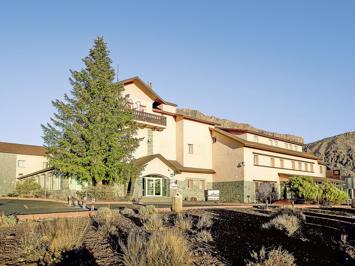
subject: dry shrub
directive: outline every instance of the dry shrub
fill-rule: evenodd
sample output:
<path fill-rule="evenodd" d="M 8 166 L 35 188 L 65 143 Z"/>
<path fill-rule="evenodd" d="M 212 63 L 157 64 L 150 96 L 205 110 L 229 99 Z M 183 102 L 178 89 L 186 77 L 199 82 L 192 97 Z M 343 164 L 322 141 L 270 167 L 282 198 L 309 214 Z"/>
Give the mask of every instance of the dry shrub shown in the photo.
<path fill-rule="evenodd" d="M 295 216 L 299 219 L 300 222 L 304 222 L 306 218 L 305 217 L 305 216 L 301 210 L 294 208 L 287 207 L 283 207 L 278 209 L 270 216 L 273 218 L 278 216 L 282 214 L 285 214 Z"/>
<path fill-rule="evenodd" d="M 27 262 L 43 262 L 51 264 L 60 261 L 63 253 L 80 248 L 84 237 L 89 227 L 89 220 L 77 219 L 71 218 L 73 219 L 59 219 L 52 221 L 35 224 L 36 223 L 31 223 L 25 228 L 22 239 L 20 241 L 20 246 L 23 252 L 23 259 Z"/>
<path fill-rule="evenodd" d="M 139 208 L 138 212 L 140 216 L 144 219 L 146 219 L 151 215 L 157 213 L 157 211 L 154 205 L 146 205 L 148 206 L 143 206 Z"/>
<path fill-rule="evenodd" d="M 160 216 L 156 214 L 153 214 L 148 218 L 144 224 L 144 228 L 148 231 L 151 232 L 156 231 L 160 231 L 163 227 L 163 222 Z"/>
<path fill-rule="evenodd" d="M 190 230 L 191 230 L 192 226 L 192 220 L 191 216 L 187 216 L 185 217 L 181 214 L 179 213 L 176 217 L 175 222 L 175 226 L 181 230 L 181 231 L 186 232 Z"/>
<path fill-rule="evenodd" d="M 122 263 L 127 266 L 145 266 L 147 261 L 146 254 L 146 242 L 147 240 L 145 236 L 137 231 L 134 231 L 130 232 L 127 239 L 127 244 L 125 245 L 121 240 L 119 243 L 123 254 L 121 260 Z"/>
<path fill-rule="evenodd" d="M 170 230 L 168 231 L 155 232 L 150 238 L 147 244 L 147 265 L 165 266 L 166 265 L 176 266 L 185 265 L 192 265 L 192 256 L 189 250 L 188 242 L 180 232 L 176 230 Z"/>
<path fill-rule="evenodd" d="M 251 253 L 252 261 L 247 261 L 247 266 L 295 266 L 295 259 L 292 254 L 291 254 L 286 250 L 282 250 L 280 247 L 276 249 L 273 249 L 268 252 L 266 251 L 264 247 L 262 247 L 262 249 L 258 252 L 260 253 L 255 252 L 255 251 Z"/>
<path fill-rule="evenodd" d="M 12 215 L 6 216 L 8 215 L 1 214 L 0 217 L 0 227 L 5 227 L 12 226 L 16 225 L 17 221 L 16 217 Z"/>
<path fill-rule="evenodd" d="M 201 215 L 197 223 L 197 228 L 200 229 L 207 229 L 211 227 L 213 223 L 212 219 L 210 215 L 202 214 L 204 215 Z"/>
<path fill-rule="evenodd" d="M 134 216 L 135 214 L 134 210 L 130 208 L 125 208 L 121 210 L 120 209 L 120 213 L 123 215 L 128 216 Z"/>
<path fill-rule="evenodd" d="M 106 207 L 103 207 L 99 208 L 95 215 L 94 220 L 98 225 L 99 229 L 103 234 L 107 234 L 113 229 L 115 221 L 118 217 L 119 215 L 118 211 L 110 209 L 111 208 Z"/>
<path fill-rule="evenodd" d="M 123 252 L 122 261 L 125 266 L 141 266 L 145 265 L 156 266 L 164 266 L 169 265 L 169 266 L 192 265 L 192 256 L 189 250 L 188 242 L 179 231 L 173 230 L 166 230 L 164 231 L 154 232 L 147 241 L 146 237 L 141 233 L 134 231 L 129 234 L 127 241 L 127 245 L 120 243 Z"/>
<path fill-rule="evenodd" d="M 205 230 L 203 230 L 199 232 L 196 235 L 196 237 L 197 241 L 207 243 L 213 241 L 213 240 L 212 236 L 210 232 Z"/>
<path fill-rule="evenodd" d="M 281 231 L 286 231 L 288 236 L 292 235 L 300 228 L 300 224 L 299 220 L 296 216 L 287 214 L 282 214 L 277 216 L 271 220 L 269 222 L 262 225 L 262 228 L 268 229 L 273 227 Z"/>

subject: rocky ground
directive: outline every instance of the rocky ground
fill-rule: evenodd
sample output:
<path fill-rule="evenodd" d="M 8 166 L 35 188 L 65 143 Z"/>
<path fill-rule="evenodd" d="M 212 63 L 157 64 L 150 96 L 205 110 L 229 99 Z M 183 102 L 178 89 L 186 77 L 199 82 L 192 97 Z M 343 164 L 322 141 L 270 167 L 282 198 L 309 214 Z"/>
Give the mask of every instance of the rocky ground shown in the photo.
<path fill-rule="evenodd" d="M 196 238 L 195 230 L 189 230 L 186 234 L 192 254 L 194 265 L 245 265 L 247 260 L 251 259 L 251 252 L 260 250 L 263 246 L 267 249 L 281 247 L 293 255 L 297 265 L 355 265 L 355 260 L 346 253 L 340 244 L 341 235 L 347 235 L 349 243 L 355 242 L 354 224 L 344 227 L 338 227 L 331 221 L 326 220 L 318 223 L 313 220 L 307 223 L 302 224 L 301 228 L 292 236 L 288 236 L 284 232 L 274 229 L 263 229 L 262 225 L 271 219 L 269 215 L 255 209 L 239 210 L 232 210 L 213 209 L 209 210 L 190 210 L 184 214 L 192 218 L 194 226 L 202 216 L 211 216 L 213 223 L 209 230 L 212 236 L 212 241 L 202 242 Z M 107 235 L 101 232 L 93 220 L 89 229 L 85 235 L 82 248 L 65 253 L 62 260 L 56 265 L 121 265 L 120 258 L 123 252 L 118 244 L 119 241 L 125 242 L 129 233 L 135 230 L 144 230 L 143 223 L 138 215 L 119 215 L 113 224 L 115 233 Z M 25 224 L 19 224 L 13 227 L 6 227 L 0 228 L 0 265 L 32 265 L 24 261 L 20 262 L 21 254 L 19 243 Z M 158 214 L 167 226 L 172 226 L 169 221 L 174 221 L 176 214 Z"/>

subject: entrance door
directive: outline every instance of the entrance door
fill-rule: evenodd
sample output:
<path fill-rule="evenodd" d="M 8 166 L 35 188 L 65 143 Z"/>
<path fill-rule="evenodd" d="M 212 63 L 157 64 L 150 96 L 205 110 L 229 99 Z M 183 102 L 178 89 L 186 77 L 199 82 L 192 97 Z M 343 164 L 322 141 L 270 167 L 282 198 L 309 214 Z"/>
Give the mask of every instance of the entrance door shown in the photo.
<path fill-rule="evenodd" d="M 162 186 L 163 181 L 162 178 L 158 177 L 146 177 L 144 178 L 145 186 L 145 190 L 144 192 L 145 196 L 161 196 L 163 195 Z"/>

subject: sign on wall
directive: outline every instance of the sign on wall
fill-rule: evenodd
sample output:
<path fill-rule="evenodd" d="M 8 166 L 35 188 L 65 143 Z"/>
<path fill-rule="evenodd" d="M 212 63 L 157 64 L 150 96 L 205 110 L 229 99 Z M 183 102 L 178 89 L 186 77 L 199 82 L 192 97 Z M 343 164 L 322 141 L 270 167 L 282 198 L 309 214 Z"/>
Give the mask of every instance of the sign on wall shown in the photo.
<path fill-rule="evenodd" d="M 220 191 L 218 190 L 207 190 L 207 200 L 210 201 L 218 201 L 220 198 Z"/>

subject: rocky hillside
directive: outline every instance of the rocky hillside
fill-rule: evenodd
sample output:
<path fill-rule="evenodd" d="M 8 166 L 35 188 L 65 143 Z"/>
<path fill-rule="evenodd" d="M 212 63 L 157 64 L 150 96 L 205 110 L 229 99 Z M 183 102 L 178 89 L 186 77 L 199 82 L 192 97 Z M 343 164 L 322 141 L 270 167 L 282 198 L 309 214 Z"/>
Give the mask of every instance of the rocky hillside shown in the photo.
<path fill-rule="evenodd" d="M 329 168 L 333 169 L 337 169 L 341 170 L 341 175 L 355 175 L 355 131 L 349 132 L 339 135 L 327 138 L 305 145 L 306 151 L 311 151 L 322 158 Z"/>
<path fill-rule="evenodd" d="M 252 131 L 254 131 L 268 135 L 271 137 L 277 137 L 286 139 L 292 141 L 301 142 L 299 143 L 304 143 L 304 141 L 302 137 L 295 136 L 293 135 L 276 133 L 262 130 L 254 127 L 248 124 L 240 123 L 235 122 L 230 120 L 218 118 L 214 116 L 212 116 L 206 115 L 201 112 L 197 110 L 189 109 L 177 109 L 177 113 L 188 116 L 194 118 L 200 119 L 207 120 L 220 125 L 222 127 L 234 128 L 241 129 L 246 129 Z"/>

